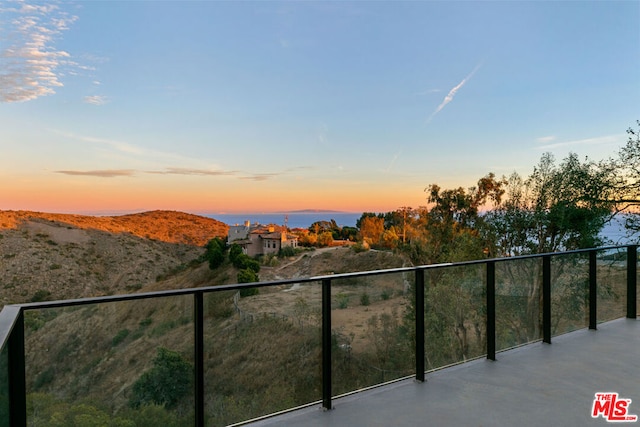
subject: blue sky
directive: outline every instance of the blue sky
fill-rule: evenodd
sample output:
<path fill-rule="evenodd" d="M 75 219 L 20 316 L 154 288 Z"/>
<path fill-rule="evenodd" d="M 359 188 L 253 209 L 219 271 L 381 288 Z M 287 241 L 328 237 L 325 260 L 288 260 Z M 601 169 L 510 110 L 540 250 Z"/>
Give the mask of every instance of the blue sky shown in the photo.
<path fill-rule="evenodd" d="M 459 2 L 293 2 L 117 1 L 38 2 L 0 1 L 0 209 L 29 209 L 64 212 L 92 212 L 170 209 L 198 212 L 281 211 L 311 208 L 353 211 L 384 211 L 426 204 L 424 188 L 433 182 L 445 187 L 470 186 L 487 173 L 528 175 L 543 153 L 550 150 L 560 160 L 570 152 L 597 159 L 613 156 L 626 140 L 625 130 L 640 118 L 640 3 L 611 1 Z"/>

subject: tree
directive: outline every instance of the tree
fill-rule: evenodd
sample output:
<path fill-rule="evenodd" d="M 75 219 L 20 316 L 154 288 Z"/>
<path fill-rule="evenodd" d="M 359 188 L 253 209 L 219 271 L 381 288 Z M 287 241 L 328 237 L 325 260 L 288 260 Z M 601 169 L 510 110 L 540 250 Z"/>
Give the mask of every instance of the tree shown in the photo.
<path fill-rule="evenodd" d="M 323 247 L 330 246 L 333 242 L 333 235 L 330 231 L 326 231 L 318 235 L 317 240 L 317 245 L 321 247 Z"/>
<path fill-rule="evenodd" d="M 233 265 L 236 261 L 238 257 L 239 257 L 243 254 L 243 250 L 241 246 L 235 243 L 230 246 L 229 253 L 229 258 Z"/>
<path fill-rule="evenodd" d="M 215 269 L 219 267 L 224 262 L 225 258 L 226 244 L 221 238 L 217 237 L 208 242 L 205 248 L 205 260 L 208 260 L 210 269 Z"/>
<path fill-rule="evenodd" d="M 159 347 L 157 354 L 153 361 L 153 368 L 145 373 L 134 383 L 130 400 L 129 405 L 134 408 L 138 408 L 142 405 L 153 404 L 165 406 L 167 408 L 172 408 L 176 406 L 182 398 L 186 396 L 192 391 L 193 371 L 191 364 L 188 362 L 177 352 L 169 350 L 163 347 Z"/>
<path fill-rule="evenodd" d="M 251 283 L 259 281 L 259 278 L 256 272 L 251 269 L 247 268 L 248 269 L 243 269 L 239 271 L 237 275 L 237 279 L 238 283 Z M 245 297 L 259 294 L 259 288 L 255 287 L 251 288 L 243 288 L 239 291 L 241 297 Z"/>
<path fill-rule="evenodd" d="M 364 213 L 363 216 L 359 222 L 360 236 L 361 239 L 366 242 L 374 245 L 378 243 L 382 234 L 384 230 L 384 220 L 382 217 L 374 216 L 364 216 Z"/>
<path fill-rule="evenodd" d="M 516 174 L 509 179 L 506 201 L 485 215 L 482 231 L 486 241 L 490 242 L 490 254 L 498 257 L 562 251 L 600 246 L 599 232 L 606 222 L 610 220 L 615 204 L 611 191 L 615 184 L 615 176 L 609 168 L 586 159 L 581 162 L 575 154 L 571 154 L 558 165 L 551 154 L 545 153 L 526 181 Z M 519 301 L 519 309 L 510 310 L 511 318 L 510 323 L 520 331 L 517 341 L 522 342 L 539 338 L 542 325 L 541 309 L 542 305 L 542 279 L 541 262 L 524 262 L 504 264 L 501 276 L 508 278 L 497 292 L 510 298 L 514 303 Z M 566 289 L 557 289 L 556 295 L 565 294 L 580 298 L 583 283 L 576 280 L 563 283 Z M 576 260 L 569 257 L 564 257 L 553 265 L 557 275 L 561 276 Z M 579 316 L 579 309 L 565 312 L 566 317 Z M 569 300 L 565 307 L 580 307 Z"/>
<path fill-rule="evenodd" d="M 618 212 L 626 212 L 629 214 L 625 216 L 625 227 L 629 230 L 630 234 L 640 233 L 640 128 L 640 119 L 637 122 L 638 129 L 635 130 L 630 127 L 627 131 L 628 137 L 626 145 L 620 149 L 617 159 L 613 161 L 613 167 L 619 176 L 616 191 L 618 195 L 616 207 Z"/>
<path fill-rule="evenodd" d="M 345 226 L 341 228 L 340 234 L 338 238 L 344 240 L 355 241 L 357 237 L 358 231 L 359 230 L 355 227 Z"/>
<path fill-rule="evenodd" d="M 507 256 L 568 250 L 598 246 L 600 242 L 598 234 L 606 222 L 610 219 L 615 202 L 609 199 L 609 192 L 614 184 L 612 175 L 598 165 L 588 160 L 581 163 L 576 154 L 570 154 L 561 164 L 556 166 L 554 158 L 550 153 L 544 154 L 528 179 L 523 180 L 516 173 L 509 178 L 507 200 L 485 216 L 484 228 L 487 238 L 495 244 L 492 254 L 496 256 Z"/>

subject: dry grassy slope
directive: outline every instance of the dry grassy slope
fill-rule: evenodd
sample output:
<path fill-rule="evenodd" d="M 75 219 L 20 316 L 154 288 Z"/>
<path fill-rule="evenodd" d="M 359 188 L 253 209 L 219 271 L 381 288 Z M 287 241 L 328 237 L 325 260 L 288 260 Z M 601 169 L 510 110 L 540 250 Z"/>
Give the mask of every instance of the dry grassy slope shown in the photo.
<path fill-rule="evenodd" d="M 89 397 L 105 400 L 116 409 L 126 404 L 132 385 L 143 372 L 151 367 L 156 348 L 162 346 L 179 351 L 190 359 L 193 351 L 192 299 L 187 296 L 127 303 L 116 303 L 95 307 L 57 311 L 57 318 L 41 323 L 42 319 L 28 319 L 27 350 L 27 375 L 30 390 L 51 393 L 70 399 Z M 233 310 L 233 291 L 222 294 L 210 294 L 205 297 L 205 330 L 206 364 L 209 375 L 206 380 L 209 388 L 225 395 L 232 391 L 225 388 L 244 387 L 258 393 L 273 395 L 275 399 L 298 394 L 297 387 L 309 387 L 294 375 L 283 386 L 283 368 L 317 375 L 317 335 L 311 328 L 302 329 L 289 322 L 277 324 L 261 321 L 250 323 L 242 322 Z M 261 269 L 261 279 L 292 278 L 310 275 L 400 266 L 403 260 L 388 253 L 368 252 L 357 254 L 345 248 L 323 251 L 313 251 L 297 257 L 280 261 L 280 265 Z M 228 266 L 212 272 L 205 264 L 178 273 L 164 281 L 147 286 L 143 290 L 213 285 L 234 282 L 236 271 Z M 304 286 L 294 295 L 281 289 L 265 290 L 255 297 L 243 298 L 240 305 L 260 311 L 261 303 L 252 304 L 253 298 L 258 302 L 268 296 L 290 295 L 289 308 L 280 307 L 291 315 L 296 298 L 305 295 L 311 287 Z M 301 356 L 300 348 L 305 348 L 313 355 Z M 39 322 L 41 326 L 35 331 L 33 325 Z M 310 338 L 314 344 L 305 344 Z M 272 383 L 276 389 L 267 389 Z M 207 398 L 215 398 L 216 392 Z"/>
<path fill-rule="evenodd" d="M 0 211 L 0 230 L 8 228 L 15 228 L 25 221 L 37 219 L 73 226 L 82 229 L 92 229 L 115 233 L 128 233 L 139 237 L 167 242 L 203 246 L 212 238 L 218 236 L 223 237 L 227 235 L 228 225 L 214 219 L 181 212 L 156 210 L 147 212 L 117 216 L 90 216 L 34 212 L 28 211 Z"/>
<path fill-rule="evenodd" d="M 44 297 L 48 299 L 74 298 L 134 292 L 155 281 L 159 277 L 196 258 L 202 254 L 202 245 L 215 236 L 225 236 L 228 227 L 219 221 L 177 212 L 157 211 L 119 217 L 96 217 L 28 212 L 0 211 L 0 306 L 9 303 L 23 302 Z"/>

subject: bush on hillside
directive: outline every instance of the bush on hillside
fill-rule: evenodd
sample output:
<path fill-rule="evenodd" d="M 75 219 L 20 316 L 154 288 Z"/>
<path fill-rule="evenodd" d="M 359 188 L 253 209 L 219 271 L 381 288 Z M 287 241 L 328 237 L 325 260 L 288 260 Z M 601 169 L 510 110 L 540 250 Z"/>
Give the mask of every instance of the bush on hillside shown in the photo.
<path fill-rule="evenodd" d="M 143 405 L 155 404 L 171 408 L 175 407 L 181 399 L 188 395 L 192 390 L 193 372 L 191 364 L 187 361 L 177 352 L 160 347 L 158 353 L 153 362 L 154 367 L 145 373 L 134 383 L 129 404 L 132 408 L 137 408 Z"/>

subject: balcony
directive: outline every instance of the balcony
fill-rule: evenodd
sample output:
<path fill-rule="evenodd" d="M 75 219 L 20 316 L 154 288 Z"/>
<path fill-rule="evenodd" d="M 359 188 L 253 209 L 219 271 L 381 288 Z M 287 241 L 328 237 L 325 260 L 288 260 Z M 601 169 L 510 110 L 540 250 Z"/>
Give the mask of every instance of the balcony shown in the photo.
<path fill-rule="evenodd" d="M 618 392 L 621 398 L 638 399 L 637 324 L 637 245 L 528 256 L 332 275 L 312 278 L 6 306 L 0 314 L 0 425 L 25 426 L 36 415 L 26 396 L 41 390 L 69 399 L 86 396 L 107 402 L 131 397 L 133 382 L 141 374 L 120 374 L 97 392 L 94 387 L 116 367 L 140 363 L 148 370 L 157 348 L 186 340 L 193 375 L 189 378 L 193 391 L 181 404 L 189 423 L 197 426 L 242 423 L 257 425 L 446 425 L 575 425 L 602 424 L 604 420 L 590 417 L 595 392 Z M 238 291 L 259 288 L 264 301 L 272 300 L 271 312 L 251 313 Z M 281 292 L 296 292 L 304 289 L 293 313 L 278 312 Z M 359 310 L 373 315 L 366 326 L 352 323 L 354 294 L 362 296 Z M 294 356 L 283 359 L 282 371 L 271 378 L 262 361 L 278 359 L 285 350 Z M 220 384 L 217 379 L 236 366 L 238 384 L 253 384 L 260 393 L 228 383 Z M 394 298 L 409 302 L 401 315 L 375 310 Z M 236 313 L 220 315 L 222 295 L 231 294 Z M 42 363 L 44 352 L 56 353 L 50 360 L 66 364 L 65 373 Z M 290 337 L 287 349 L 268 347 L 281 336 Z M 118 318 L 118 330 L 100 330 L 109 318 Z M 233 358 L 238 343 L 252 348 L 240 358 Z M 55 388 L 57 377 L 67 376 L 64 390 Z M 155 325 L 152 316 L 161 313 L 164 321 Z M 364 303 L 374 296 L 380 305 Z M 132 343 L 123 351 L 121 341 Z M 640 413 L 632 404 L 630 414 Z"/>
<path fill-rule="evenodd" d="M 632 398 L 629 414 L 640 415 L 640 387 L 637 380 L 640 367 L 638 352 L 640 345 L 640 326 L 635 319 L 618 319 L 598 325 L 598 331 L 585 329 L 568 333 L 554 338 L 553 345 L 538 342 L 499 353 L 497 361 L 479 359 L 429 373 L 425 383 L 419 383 L 412 379 L 407 379 L 333 400 L 334 411 L 321 411 L 317 405 L 251 423 L 252 427 L 328 426 L 337 427 L 366 426 L 387 426 L 410 427 L 418 425 L 449 426 L 521 426 L 601 426 L 607 424 L 602 417 L 592 418 L 591 413 L 595 392 L 617 391 L 621 398 Z"/>

